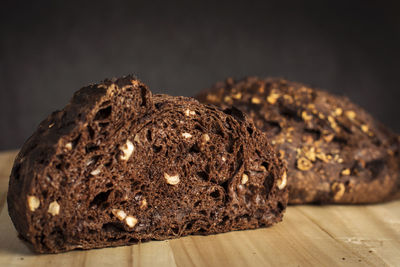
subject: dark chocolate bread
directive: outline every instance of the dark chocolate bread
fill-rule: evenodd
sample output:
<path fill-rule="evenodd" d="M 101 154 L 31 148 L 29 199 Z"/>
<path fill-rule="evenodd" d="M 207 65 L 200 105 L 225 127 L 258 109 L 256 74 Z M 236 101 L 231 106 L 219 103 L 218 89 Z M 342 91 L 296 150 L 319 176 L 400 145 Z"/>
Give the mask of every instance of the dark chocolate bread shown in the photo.
<path fill-rule="evenodd" d="M 92 85 L 77 91 L 71 101 L 63 110 L 55 112 L 42 122 L 35 133 L 27 140 L 16 159 L 11 174 L 8 195 L 9 214 L 20 236 L 31 244 L 34 250 L 41 253 L 55 253 L 79 248 L 85 249 L 132 244 L 140 241 L 169 239 L 191 234 L 210 234 L 269 226 L 281 220 L 288 201 L 288 192 L 286 186 L 286 169 L 263 133 L 241 112 L 235 109 L 222 110 L 202 104 L 191 98 L 152 95 L 145 85 L 130 76 L 116 80 L 107 80 L 100 84 Z"/>
<path fill-rule="evenodd" d="M 293 204 L 312 203 L 344 203 L 348 204 L 373 203 L 399 198 L 400 187 L 399 168 L 399 138 L 365 111 L 345 97 L 337 96 L 301 84 L 280 79 L 261 79 L 253 77 L 237 81 L 231 79 L 218 83 L 212 88 L 201 92 L 197 97 L 200 102 L 212 104 L 225 108 L 233 105 L 244 112 L 250 115 L 257 127 L 265 132 L 280 153 L 281 158 L 286 160 L 288 168 L 289 203 Z"/>

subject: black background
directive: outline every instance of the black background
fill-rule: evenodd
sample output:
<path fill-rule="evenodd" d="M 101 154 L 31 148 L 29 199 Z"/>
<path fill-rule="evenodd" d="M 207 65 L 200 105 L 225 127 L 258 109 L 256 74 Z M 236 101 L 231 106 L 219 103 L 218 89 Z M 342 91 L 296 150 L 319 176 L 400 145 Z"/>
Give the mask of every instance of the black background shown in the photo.
<path fill-rule="evenodd" d="M 135 74 L 155 92 L 189 96 L 229 76 L 240 78 L 249 75 L 284 77 L 348 96 L 394 130 L 400 133 L 400 92 L 399 88 L 400 28 L 399 5 L 394 1 L 281 1 L 272 2 L 226 1 L 177 2 L 169 1 L 51 1 L 1 1 L 0 6 L 0 149 L 18 148 L 49 113 L 64 106 L 76 90 L 90 83 L 98 82 L 108 77 Z"/>

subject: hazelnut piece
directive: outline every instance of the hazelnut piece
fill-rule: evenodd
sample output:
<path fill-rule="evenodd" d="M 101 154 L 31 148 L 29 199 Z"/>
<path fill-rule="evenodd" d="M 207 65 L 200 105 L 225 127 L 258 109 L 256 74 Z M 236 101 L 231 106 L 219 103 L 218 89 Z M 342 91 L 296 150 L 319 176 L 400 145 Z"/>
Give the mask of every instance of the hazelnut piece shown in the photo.
<path fill-rule="evenodd" d="M 134 140 L 136 143 L 140 143 L 140 139 L 139 134 L 135 134 L 134 139 Z"/>
<path fill-rule="evenodd" d="M 254 97 L 252 97 L 251 102 L 254 104 L 260 104 L 261 102 L 260 98 Z"/>
<path fill-rule="evenodd" d="M 279 150 L 279 154 L 278 155 L 281 160 L 283 160 L 285 157 L 285 151 L 283 150 Z"/>
<path fill-rule="evenodd" d="M 186 117 L 187 115 L 188 117 L 196 114 L 195 111 L 189 110 L 191 109 L 186 109 L 184 113 L 185 113 Z"/>
<path fill-rule="evenodd" d="M 120 159 L 126 161 L 129 159 L 134 150 L 134 146 L 132 142 L 129 140 L 127 140 L 125 144 L 122 146 L 120 146 L 120 147 L 122 154 L 121 156 L 120 154 Z"/>
<path fill-rule="evenodd" d="M 246 184 L 248 182 L 248 178 L 249 178 L 247 174 L 244 174 L 242 175 L 241 184 Z"/>
<path fill-rule="evenodd" d="M 138 221 L 137 218 L 136 218 L 133 216 L 130 215 L 126 217 L 125 220 L 126 224 L 131 228 L 132 228 L 136 225 Z"/>
<path fill-rule="evenodd" d="M 193 136 L 189 133 L 185 132 L 181 134 L 183 135 L 182 136 L 185 138 L 190 138 Z"/>
<path fill-rule="evenodd" d="M 208 142 L 209 140 L 210 142 L 210 138 L 208 134 L 203 134 L 201 138 L 201 140 L 203 144 Z"/>
<path fill-rule="evenodd" d="M 35 211 L 40 205 L 40 200 L 35 196 L 28 196 L 27 200 L 28 202 L 28 206 L 31 211 Z"/>
<path fill-rule="evenodd" d="M 58 215 L 60 210 L 60 205 L 56 202 L 58 201 L 54 201 L 52 202 L 51 202 L 48 209 L 48 213 L 49 213 L 54 216 Z"/>
<path fill-rule="evenodd" d="M 285 170 L 281 178 L 277 180 L 277 184 L 278 188 L 279 189 L 281 190 L 285 188 L 287 183 L 287 174 Z"/>
<path fill-rule="evenodd" d="M 334 194 L 333 198 L 334 198 L 335 201 L 337 201 L 341 199 L 345 191 L 345 187 L 343 183 L 339 183 L 335 182 L 334 184 L 333 182 L 331 189 Z"/>
<path fill-rule="evenodd" d="M 180 181 L 179 175 L 178 174 L 174 175 L 170 175 L 166 173 L 164 173 L 164 177 L 167 183 L 171 185 L 175 185 L 179 183 Z"/>
<path fill-rule="evenodd" d="M 126 217 L 127 216 L 125 212 L 123 210 L 117 209 L 113 209 L 112 211 L 113 215 L 119 219 L 121 221 L 123 221 Z"/>
<path fill-rule="evenodd" d="M 94 176 L 95 176 L 101 173 L 100 167 L 97 168 L 89 173 Z"/>
<path fill-rule="evenodd" d="M 72 143 L 70 142 L 68 142 L 65 146 L 66 149 L 68 150 L 72 150 Z"/>
<path fill-rule="evenodd" d="M 140 209 L 145 209 L 147 206 L 147 200 L 144 198 L 143 198 L 140 203 Z"/>

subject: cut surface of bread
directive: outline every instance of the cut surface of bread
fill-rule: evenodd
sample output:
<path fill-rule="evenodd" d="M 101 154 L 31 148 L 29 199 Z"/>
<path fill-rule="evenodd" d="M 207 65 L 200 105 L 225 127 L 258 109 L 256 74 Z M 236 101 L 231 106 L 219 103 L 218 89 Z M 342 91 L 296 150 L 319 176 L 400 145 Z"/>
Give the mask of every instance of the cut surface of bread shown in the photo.
<path fill-rule="evenodd" d="M 202 92 L 196 97 L 201 102 L 216 105 L 224 109 L 233 105 L 250 116 L 258 128 L 264 131 L 268 136 L 283 160 L 287 162 L 288 171 L 289 203 L 293 204 L 314 203 L 337 203 L 348 204 L 375 203 L 399 198 L 400 190 L 399 163 L 399 136 L 393 133 L 364 110 L 345 97 L 333 95 L 321 90 L 311 88 L 303 84 L 275 78 L 262 79 L 254 77 L 251 77 L 236 81 L 231 79 L 218 83 L 213 87 Z"/>
<path fill-rule="evenodd" d="M 222 110 L 202 104 L 191 98 L 154 95 L 139 81 L 129 76 L 85 87 L 74 94 L 70 103 L 63 109 L 52 114 L 42 122 L 35 133 L 27 140 L 16 159 L 11 174 L 8 195 L 9 214 L 20 236 L 31 244 L 34 250 L 41 253 L 55 253 L 79 248 L 86 249 L 133 244 L 140 241 L 169 239 L 192 234 L 210 234 L 269 226 L 281 220 L 288 201 L 288 192 L 286 186 L 286 169 L 263 133 L 257 129 L 243 113 L 235 109 Z"/>

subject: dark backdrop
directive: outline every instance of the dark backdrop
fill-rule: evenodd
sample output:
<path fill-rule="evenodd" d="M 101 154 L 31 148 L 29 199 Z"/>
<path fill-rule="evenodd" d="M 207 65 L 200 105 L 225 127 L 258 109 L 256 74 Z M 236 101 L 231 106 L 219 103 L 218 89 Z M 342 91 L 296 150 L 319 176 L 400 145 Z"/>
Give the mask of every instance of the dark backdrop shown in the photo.
<path fill-rule="evenodd" d="M 124 1 L 66 2 L 52 1 L 1 1 L 0 6 L 0 149 L 19 148 L 41 120 L 52 111 L 63 107 L 76 90 L 87 84 L 99 81 L 107 77 L 119 76 L 131 73 L 135 74 L 155 92 L 189 96 L 229 76 L 240 78 L 247 75 L 278 76 L 302 82 L 348 96 L 396 131 L 400 132 L 399 106 L 400 96 L 399 84 L 400 32 L 399 5 L 394 1 L 278 1 L 274 2 L 224 1 L 178 2 L 168 1 Z"/>

